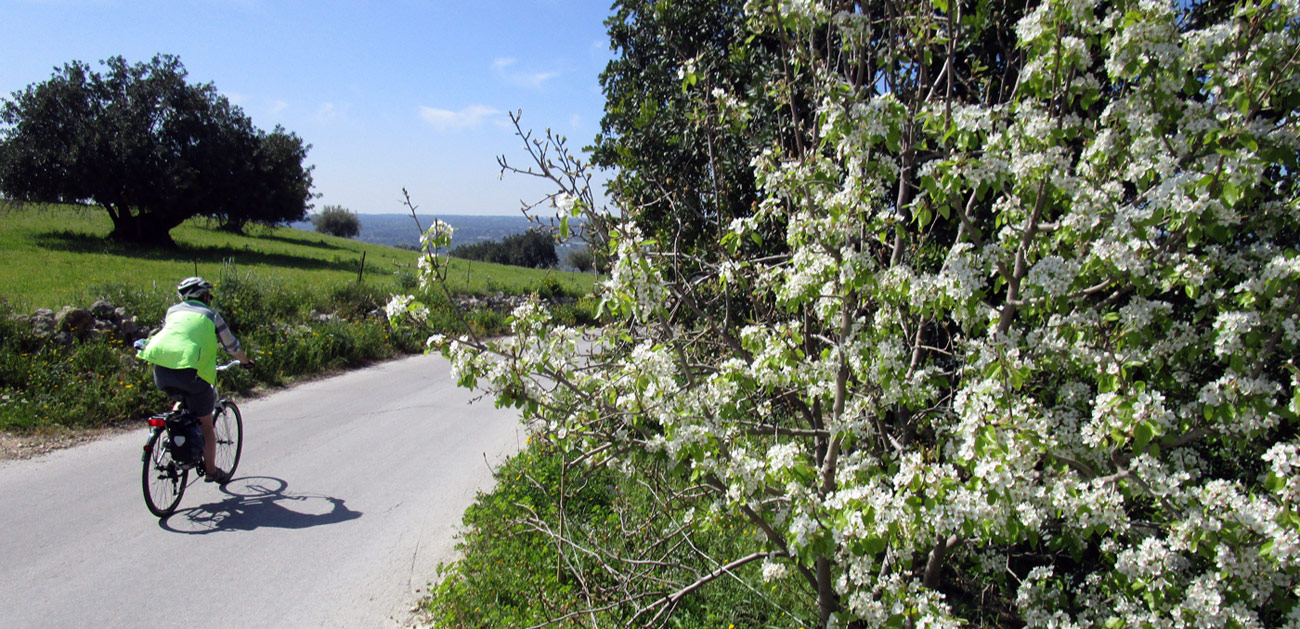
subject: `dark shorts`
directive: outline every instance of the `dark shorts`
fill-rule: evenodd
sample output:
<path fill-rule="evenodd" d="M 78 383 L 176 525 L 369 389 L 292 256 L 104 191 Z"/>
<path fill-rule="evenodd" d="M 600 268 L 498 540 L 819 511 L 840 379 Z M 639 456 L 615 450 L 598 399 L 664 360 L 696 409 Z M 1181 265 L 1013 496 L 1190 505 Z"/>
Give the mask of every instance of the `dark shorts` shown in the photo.
<path fill-rule="evenodd" d="M 157 387 L 174 399 L 183 401 L 189 411 L 199 417 L 212 414 L 217 399 L 216 388 L 202 379 L 195 369 L 172 369 L 155 365 L 154 370 L 154 381 Z"/>

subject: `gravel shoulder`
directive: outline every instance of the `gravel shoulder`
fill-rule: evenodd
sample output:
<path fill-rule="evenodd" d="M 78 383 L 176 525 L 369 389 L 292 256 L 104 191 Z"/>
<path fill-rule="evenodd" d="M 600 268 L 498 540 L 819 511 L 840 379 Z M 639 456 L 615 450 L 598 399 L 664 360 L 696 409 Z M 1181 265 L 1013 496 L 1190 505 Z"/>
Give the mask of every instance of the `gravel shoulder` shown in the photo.
<path fill-rule="evenodd" d="M 74 430 L 68 429 L 20 435 L 0 431 L 0 461 L 21 460 L 31 459 L 65 449 L 119 435 L 140 427 L 123 424 L 105 428 Z"/>

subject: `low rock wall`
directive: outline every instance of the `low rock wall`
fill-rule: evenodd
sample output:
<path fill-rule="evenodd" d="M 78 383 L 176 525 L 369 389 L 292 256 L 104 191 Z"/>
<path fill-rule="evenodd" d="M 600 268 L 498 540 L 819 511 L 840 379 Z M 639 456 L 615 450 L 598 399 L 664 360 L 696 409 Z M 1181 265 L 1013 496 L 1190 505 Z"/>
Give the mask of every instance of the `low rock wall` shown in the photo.
<path fill-rule="evenodd" d="M 95 302 L 88 308 L 66 306 L 56 312 L 49 309 L 39 309 L 30 315 L 12 315 L 13 319 L 30 326 L 36 336 L 49 339 L 59 344 L 68 345 L 77 340 L 86 340 L 103 336 L 111 336 L 129 344 L 138 339 L 147 337 L 152 329 L 140 325 L 134 315 L 130 315 L 124 307 L 117 307 L 106 301 L 100 300 Z"/>

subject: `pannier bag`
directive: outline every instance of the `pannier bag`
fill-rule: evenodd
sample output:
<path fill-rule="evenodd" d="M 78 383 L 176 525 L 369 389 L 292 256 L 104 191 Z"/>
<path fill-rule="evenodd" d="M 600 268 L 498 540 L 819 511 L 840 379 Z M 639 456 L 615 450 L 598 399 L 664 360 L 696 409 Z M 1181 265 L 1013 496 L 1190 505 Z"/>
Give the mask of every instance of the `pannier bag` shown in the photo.
<path fill-rule="evenodd" d="M 183 464 L 197 464 L 202 456 L 204 443 L 200 426 L 197 418 L 188 413 L 173 413 L 167 420 L 170 437 L 168 444 L 173 459 Z"/>

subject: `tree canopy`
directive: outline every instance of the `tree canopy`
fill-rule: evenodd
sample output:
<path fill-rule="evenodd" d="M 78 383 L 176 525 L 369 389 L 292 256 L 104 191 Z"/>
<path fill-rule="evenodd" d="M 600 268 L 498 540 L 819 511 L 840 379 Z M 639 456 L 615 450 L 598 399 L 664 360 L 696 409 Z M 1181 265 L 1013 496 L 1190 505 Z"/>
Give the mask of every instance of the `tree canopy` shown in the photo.
<path fill-rule="evenodd" d="M 457 246 L 449 252 L 451 256 L 461 258 L 529 268 L 554 268 L 559 262 L 554 239 L 549 233 L 539 229 L 531 229 L 526 232 L 507 236 L 499 241 L 486 241 Z"/>
<path fill-rule="evenodd" d="M 181 62 L 175 56 L 159 55 L 147 63 L 128 64 L 121 56 L 104 60 L 102 73 L 77 60 L 57 69 L 50 79 L 14 93 L 0 111 L 0 190 L 13 199 L 45 202 L 94 203 L 106 209 L 115 225 L 110 237 L 120 242 L 170 244 L 169 230 L 192 216 L 212 216 L 237 230 L 249 221 L 270 224 L 303 219 L 311 203 L 311 167 L 303 165 L 308 148 L 299 137 L 279 127 L 269 134 L 259 130 L 211 84 L 190 84 Z"/>
<path fill-rule="evenodd" d="M 748 0 L 736 46 L 778 44 L 762 83 L 727 83 L 683 47 L 655 52 L 660 76 L 677 76 L 689 105 L 716 113 L 704 123 L 712 133 L 744 132 L 757 112 L 779 102 L 780 133 L 757 132 L 732 161 L 752 170 L 754 207 L 694 243 L 642 226 L 639 204 L 598 212 L 578 176 L 554 175 L 565 215 L 586 214 L 613 266 L 601 293 L 604 324 L 583 330 L 562 326 L 536 303 L 514 311 L 512 335 L 501 339 L 433 337 L 466 386 L 483 386 L 521 409 L 533 438 L 564 457 L 564 469 L 603 465 L 654 496 L 658 510 L 604 529 L 573 525 L 568 512 L 529 525 L 552 539 L 572 595 L 547 618 L 579 616 L 597 626 L 662 625 L 686 599 L 719 579 L 741 579 L 804 626 L 1295 626 L 1300 623 L 1300 314 L 1300 122 L 1300 6 L 1295 2 L 1184 3 L 1151 0 L 929 3 Z M 740 523 L 750 537 L 737 555 L 711 556 L 703 536 Z M 688 208 L 697 190 L 661 187 L 665 208 Z M 677 118 L 649 133 L 668 141 L 698 122 Z M 647 151 L 623 162 L 655 168 Z M 632 542 L 602 544 L 611 531 Z M 654 10 L 694 5 L 666 0 Z M 444 261 L 429 256 L 430 279 Z"/>
<path fill-rule="evenodd" d="M 692 0 L 686 1 L 618 0 L 606 24 L 615 55 L 600 77 L 606 102 L 601 135 L 596 139 L 592 159 L 596 165 L 615 170 L 611 189 L 627 207 L 636 207 L 635 220 L 645 233 L 694 245 L 717 235 L 719 228 L 739 216 L 748 215 L 756 196 L 748 155 L 751 149 L 776 135 L 775 105 L 766 97 L 754 107 L 755 115 L 743 131 L 721 122 L 720 113 L 735 101 L 714 96 L 760 90 L 776 58 L 769 40 L 762 36 L 746 45 L 744 3 L 739 0 Z M 696 88 L 693 94 L 682 88 L 685 82 Z"/>
<path fill-rule="evenodd" d="M 340 205 L 326 205 L 319 213 L 311 216 L 311 221 L 316 231 L 343 238 L 354 238 L 361 232 L 361 225 L 359 216 L 355 213 Z"/>

